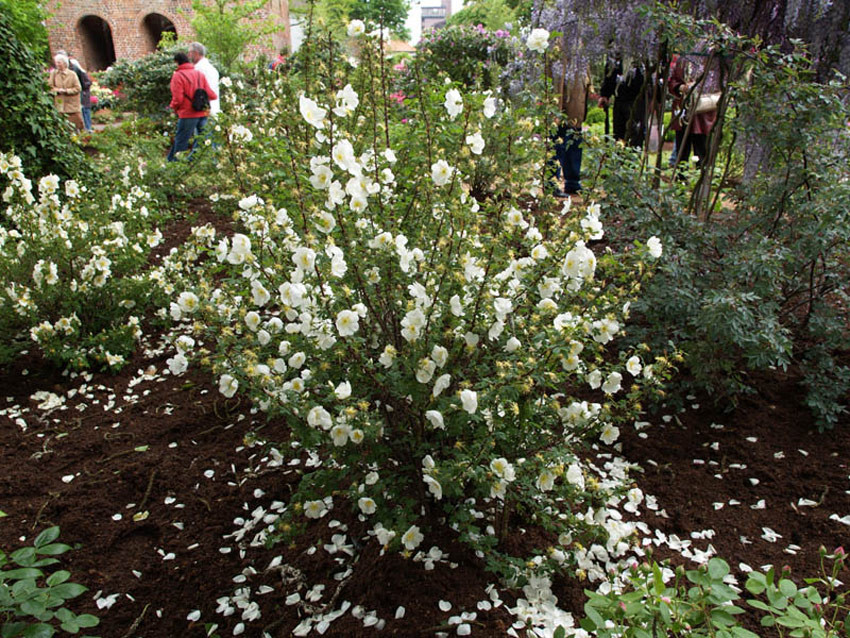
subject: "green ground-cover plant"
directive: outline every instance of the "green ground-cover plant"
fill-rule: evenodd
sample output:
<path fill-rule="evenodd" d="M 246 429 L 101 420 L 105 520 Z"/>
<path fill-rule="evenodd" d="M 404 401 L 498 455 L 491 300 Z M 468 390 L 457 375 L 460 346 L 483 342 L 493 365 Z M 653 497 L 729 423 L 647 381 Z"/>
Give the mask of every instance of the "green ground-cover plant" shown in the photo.
<path fill-rule="evenodd" d="M 77 145 L 72 140 L 72 127 L 65 117 L 57 112 L 47 85 L 44 65 L 27 46 L 23 45 L 12 28 L 7 6 L 0 4 L 0 59 L 4 60 L 2 77 L 0 75 L 0 93 L 3 97 L 0 113 L 3 125 L 0 129 L 0 152 L 14 152 L 19 155 L 28 174 L 37 177 L 51 172 L 65 176 L 79 175 L 85 164 L 85 158 Z"/>
<path fill-rule="evenodd" d="M 846 564 L 846 554 L 840 546 L 831 555 L 822 547 L 820 572 L 817 577 L 805 579 L 805 586 L 798 585 L 787 571 L 779 572 L 771 567 L 763 571 L 752 571 L 746 576 L 745 593 L 731 586 L 729 565 L 718 556 L 690 571 L 680 567 L 674 571 L 667 565 L 652 561 L 634 565 L 626 574 L 625 588 L 614 587 L 606 594 L 586 590 L 585 618 L 581 622 L 582 628 L 600 638 L 642 638 L 669 637 L 756 638 L 770 636 L 797 638 L 838 638 L 850 636 L 850 608 L 845 590 L 838 579 Z M 747 607 L 759 614 L 764 633 L 756 634 L 742 626 L 741 618 Z"/>
<path fill-rule="evenodd" d="M 21 548 L 8 555 L 0 549 L 0 634 L 5 638 L 48 638 L 56 634 L 57 628 L 70 634 L 78 634 L 80 630 L 94 627 L 99 624 L 99 618 L 90 614 L 76 614 L 65 606 L 67 602 L 81 595 L 88 588 L 70 581 L 71 573 L 65 570 L 58 570 L 46 573 L 44 568 L 56 565 L 60 562 L 56 557 L 66 553 L 71 547 L 57 541 L 60 532 L 59 527 L 49 527 L 37 535 L 31 546 Z"/>
<path fill-rule="evenodd" d="M 516 514 L 538 526 L 567 547 L 580 540 L 587 547 L 597 544 L 614 561 L 626 551 L 631 528 L 611 515 L 607 507 L 623 497 L 582 459 L 585 446 L 593 441 L 614 442 L 620 421 L 635 416 L 639 398 L 657 390 L 670 365 L 645 347 L 619 350 L 617 338 L 629 315 L 629 302 L 663 250 L 656 238 L 644 237 L 625 255 L 596 254 L 588 244 L 604 236 L 594 205 L 563 221 L 543 194 L 540 177 L 547 146 L 534 129 L 539 112 L 499 102 L 494 96 L 439 82 L 421 82 L 402 111 L 390 96 L 389 69 L 375 36 L 360 36 L 357 66 L 334 56 L 304 66 L 312 75 L 285 78 L 273 73 L 251 92 L 261 108 L 247 110 L 239 87 L 227 92 L 220 126 L 217 204 L 238 219 L 239 233 L 221 238 L 209 227 L 197 230 L 185 247 L 196 267 L 177 281 L 169 313 L 184 328 L 168 366 L 178 375 L 195 359 L 211 366 L 223 396 L 249 395 L 261 409 L 286 417 L 293 440 L 274 446 L 282 454 L 312 460 L 271 536 L 285 539 L 336 508 L 354 509 L 382 546 L 412 554 L 436 525 L 451 525 L 463 540 L 486 553 L 491 567 L 517 582 L 527 569 L 526 557 L 509 557 L 501 547 Z M 481 151 L 501 158 L 502 173 L 475 199 L 471 180 Z M 540 569 L 574 568 L 569 552 L 537 548 Z"/>
<path fill-rule="evenodd" d="M 159 287 L 143 269 L 151 251 L 163 238 L 152 222 L 159 207 L 148 191 L 132 182 L 142 180 L 144 165 L 128 166 L 110 182 L 97 186 L 87 186 L 70 179 L 63 182 L 54 175 L 43 176 L 35 187 L 22 171 L 20 157 L 0 153 L 0 178 L 5 184 L 0 222 L 0 277 L 4 283 L 0 293 L 0 355 L 5 362 L 34 341 L 48 360 L 64 367 L 79 369 L 94 367 L 120 369 L 135 348 L 146 308 L 153 300 Z"/>

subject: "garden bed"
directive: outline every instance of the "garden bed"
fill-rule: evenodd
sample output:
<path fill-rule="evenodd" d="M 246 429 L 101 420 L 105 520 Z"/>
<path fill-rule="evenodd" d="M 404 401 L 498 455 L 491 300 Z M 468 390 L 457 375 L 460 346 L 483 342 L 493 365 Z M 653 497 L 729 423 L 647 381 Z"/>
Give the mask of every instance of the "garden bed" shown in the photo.
<path fill-rule="evenodd" d="M 244 623 L 244 636 L 289 636 L 307 614 L 304 604 L 286 604 L 292 594 L 321 593 L 312 608 L 350 606 L 323 634 L 329 636 L 375 635 L 370 614 L 383 626 L 383 635 L 413 636 L 453 630 L 446 624 L 452 616 L 468 611 L 473 635 L 502 636 L 516 619 L 507 611 L 516 598 L 501 589 L 499 608 L 486 610 L 495 579 L 483 570 L 481 561 L 444 531 L 429 538 L 446 553 L 429 571 L 424 563 L 393 554 L 381 556 L 374 542 L 329 553 L 333 535 L 344 528 L 353 539 L 366 535 L 358 518 L 342 510 L 313 524 L 298 545 L 249 548 L 242 554 L 234 533 L 245 527 L 258 506 L 272 513 L 274 500 L 285 501 L 297 474 L 293 468 L 274 466 L 247 434 L 278 441 L 287 437 L 284 422 L 266 422 L 242 400 L 225 400 L 202 370 L 178 379 L 165 374 L 167 353 L 152 345 L 117 376 L 97 375 L 71 378 L 54 373 L 33 355 L 2 371 L 1 462 L 6 471 L 0 498 L 0 547 L 17 548 L 49 524 L 62 526 L 61 539 L 76 548 L 62 559 L 76 581 L 90 588 L 76 606 L 101 617 L 98 635 L 160 637 L 205 635 L 204 623 L 220 623 L 223 635 L 231 635 L 243 612 L 232 599 L 237 588 L 248 587 L 261 615 Z M 637 484 L 657 501 L 657 510 L 645 509 L 640 517 L 655 533 L 656 554 L 693 567 L 681 554 L 715 550 L 730 563 L 740 579 L 743 567 L 789 566 L 796 581 L 819 573 L 819 546 L 832 549 L 847 542 L 850 510 L 849 423 L 825 435 L 814 431 L 809 414 L 795 401 L 799 393 L 792 379 L 774 379 L 732 413 L 719 413 L 696 399 L 682 414 L 648 418 L 652 423 L 622 432 L 622 454 L 645 469 Z M 563 609 L 580 616 L 585 584 L 560 578 L 553 588 Z M 237 613 L 226 617 L 215 611 L 228 596 Z M 276 556 L 282 557 L 277 567 L 266 569 Z M 188 619 L 197 609 L 199 621 Z"/>

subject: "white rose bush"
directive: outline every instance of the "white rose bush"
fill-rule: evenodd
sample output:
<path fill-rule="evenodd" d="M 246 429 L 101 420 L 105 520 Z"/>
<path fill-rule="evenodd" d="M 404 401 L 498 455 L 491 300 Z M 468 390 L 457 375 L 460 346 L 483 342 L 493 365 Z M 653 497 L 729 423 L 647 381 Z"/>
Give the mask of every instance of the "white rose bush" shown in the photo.
<path fill-rule="evenodd" d="M 63 182 L 54 175 L 43 175 L 36 185 L 22 172 L 20 158 L 10 154 L 0 154 L 0 186 L 3 190 L 0 211 L 0 345 L 0 359 L 7 360 L 34 345 L 52 364 L 70 369 L 121 368 L 136 348 L 141 332 L 141 319 L 163 291 L 143 268 L 152 250 L 164 239 L 154 224 L 159 205 L 144 187 L 130 185 L 131 178 L 140 181 L 144 166 L 126 167 L 120 177 L 125 190 L 115 191 L 111 185 L 88 187 L 71 179 Z"/>
<path fill-rule="evenodd" d="M 426 81 L 401 106 L 387 98 L 390 87 L 376 36 L 352 25 L 360 56 L 355 67 L 340 56 L 316 65 L 317 73 L 303 80 L 274 76 L 252 96 L 261 109 L 240 110 L 238 91 L 229 92 L 234 108 L 223 120 L 220 208 L 232 214 L 239 228 L 233 236 L 220 236 L 211 228 L 197 229 L 183 248 L 196 265 L 175 281 L 169 313 L 184 337 L 177 340 L 173 373 L 197 364 L 210 367 L 222 396 L 245 395 L 271 416 L 284 416 L 292 437 L 276 446 L 284 456 L 311 460 L 276 527 L 283 540 L 339 509 L 354 512 L 382 549 L 410 554 L 423 549 L 434 526 L 448 525 L 504 575 L 515 579 L 532 554 L 540 567 L 578 569 L 569 552 L 524 546 L 525 556 L 511 557 L 504 544 L 517 521 L 532 522 L 566 546 L 612 542 L 611 556 L 628 545 L 616 526 L 608 527 L 607 506 L 626 497 L 601 481 L 585 457 L 588 446 L 616 442 L 616 425 L 638 413 L 640 396 L 658 391 L 670 365 L 644 347 L 617 349 L 628 320 L 628 308 L 661 248 L 637 241 L 624 256 L 593 248 L 602 230 L 597 206 L 587 213 L 548 210 L 537 198 L 545 142 L 533 135 L 533 113 L 510 104 L 495 104 L 491 95 Z M 470 183 L 480 154 L 501 155 L 499 179 L 478 190 Z M 236 126 L 251 132 L 239 146 L 226 143 Z"/>

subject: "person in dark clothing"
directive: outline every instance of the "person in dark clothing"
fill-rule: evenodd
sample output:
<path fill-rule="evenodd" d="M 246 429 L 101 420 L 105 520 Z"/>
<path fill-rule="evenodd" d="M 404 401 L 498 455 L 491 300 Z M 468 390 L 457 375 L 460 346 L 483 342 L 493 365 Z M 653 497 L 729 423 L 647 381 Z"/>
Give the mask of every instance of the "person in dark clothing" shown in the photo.
<path fill-rule="evenodd" d="M 70 69 L 76 73 L 81 85 L 81 92 L 80 96 L 82 117 L 84 122 L 85 130 L 91 132 L 92 130 L 92 123 L 91 116 L 92 112 L 91 91 L 92 81 L 86 71 L 81 66 L 76 58 L 70 55 L 69 60 Z"/>
<path fill-rule="evenodd" d="M 631 65 L 628 71 L 624 74 L 622 60 L 618 57 L 613 65 L 606 65 L 606 74 L 600 90 L 598 104 L 602 108 L 606 108 L 613 97 L 613 132 L 615 140 L 621 140 L 631 146 L 643 147 L 645 135 L 644 121 L 645 117 L 644 92 L 644 74 L 638 61 Z"/>

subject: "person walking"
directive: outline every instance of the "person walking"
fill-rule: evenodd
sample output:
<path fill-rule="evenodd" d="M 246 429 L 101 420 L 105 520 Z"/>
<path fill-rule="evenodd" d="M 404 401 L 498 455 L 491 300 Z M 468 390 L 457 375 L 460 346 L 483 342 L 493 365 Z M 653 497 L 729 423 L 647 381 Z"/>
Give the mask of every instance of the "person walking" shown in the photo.
<path fill-rule="evenodd" d="M 188 56 L 195 69 L 203 74 L 213 92 L 220 95 L 220 76 L 219 72 L 206 56 L 206 49 L 204 45 L 198 42 L 192 42 L 188 47 Z M 210 99 L 210 118 L 214 118 L 220 111 L 220 98 Z"/>
<path fill-rule="evenodd" d="M 644 75 L 640 65 L 636 60 L 625 74 L 622 59 L 618 56 L 614 64 L 609 68 L 606 63 L 606 75 L 600 90 L 598 104 L 599 108 L 606 108 L 613 97 L 613 134 L 615 140 L 622 141 L 630 146 L 641 148 L 644 143 L 644 121 L 645 117 L 644 98 Z"/>
<path fill-rule="evenodd" d="M 178 116 L 177 126 L 173 143 L 167 158 L 169 162 L 176 161 L 177 153 L 187 150 L 191 139 L 202 132 L 207 120 L 209 109 L 198 110 L 193 106 L 194 98 L 199 89 L 205 92 L 210 102 L 218 98 L 218 94 L 212 90 L 205 76 L 193 66 L 185 52 L 180 51 L 175 54 L 174 59 L 178 66 L 171 78 L 170 87 L 172 97 L 170 106 Z M 194 151 L 195 143 L 193 143 L 189 158 Z"/>
<path fill-rule="evenodd" d="M 717 120 L 717 107 L 698 112 L 688 113 L 689 108 L 693 108 L 697 98 L 704 96 L 719 96 L 722 90 L 719 65 L 707 50 L 679 55 L 670 77 L 668 87 L 673 97 L 673 115 L 670 126 L 676 131 L 676 164 L 687 165 L 692 152 L 698 159 L 698 166 L 704 161 L 707 153 L 707 140 Z M 690 106 L 684 102 L 689 97 L 691 101 Z"/>
<path fill-rule="evenodd" d="M 91 120 L 92 111 L 91 90 L 92 82 L 91 78 L 73 55 L 69 55 L 69 68 L 76 73 L 81 85 L 81 92 L 80 96 L 81 108 L 81 113 L 85 130 L 91 133 L 92 129 L 92 118 Z"/>
<path fill-rule="evenodd" d="M 589 72 L 577 73 L 572 77 L 561 76 L 559 105 L 562 115 L 558 125 L 555 152 L 561 169 L 564 182 L 564 192 L 556 192 L 556 196 L 577 194 L 581 189 L 582 135 L 582 126 L 587 114 L 587 103 L 591 88 Z"/>
<path fill-rule="evenodd" d="M 81 87 L 79 79 L 76 73 L 69 69 L 69 58 L 63 54 L 54 55 L 55 68 L 50 73 L 48 81 L 50 89 L 54 96 L 54 102 L 58 111 L 64 114 L 79 132 L 85 128 L 81 113 L 82 108 L 80 99 Z"/>

